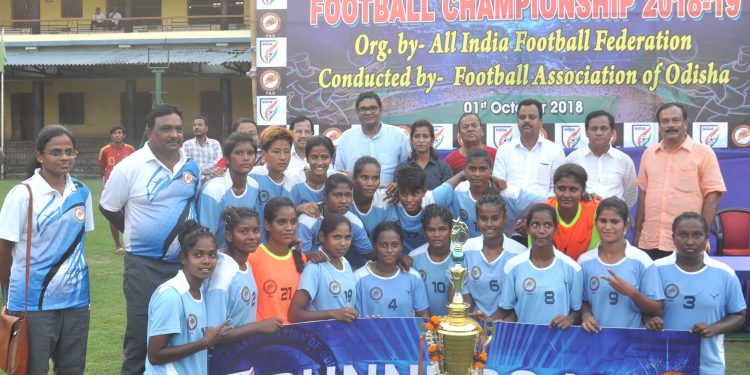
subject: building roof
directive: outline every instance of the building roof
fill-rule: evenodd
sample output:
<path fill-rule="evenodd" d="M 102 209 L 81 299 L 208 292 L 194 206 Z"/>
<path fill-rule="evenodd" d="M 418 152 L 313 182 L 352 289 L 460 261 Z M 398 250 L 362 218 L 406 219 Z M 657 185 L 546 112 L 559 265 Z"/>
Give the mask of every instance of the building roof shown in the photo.
<path fill-rule="evenodd" d="M 6 66 L 75 66 L 98 65 L 163 65 L 167 63 L 172 64 L 193 64 L 222 65 L 226 63 L 250 63 L 252 56 L 252 47 L 235 47 L 231 46 L 223 47 L 214 46 L 192 47 L 159 46 L 150 48 L 143 46 L 128 46 L 72 47 L 61 48 L 49 47 L 40 47 L 33 49 L 8 48 Z"/>

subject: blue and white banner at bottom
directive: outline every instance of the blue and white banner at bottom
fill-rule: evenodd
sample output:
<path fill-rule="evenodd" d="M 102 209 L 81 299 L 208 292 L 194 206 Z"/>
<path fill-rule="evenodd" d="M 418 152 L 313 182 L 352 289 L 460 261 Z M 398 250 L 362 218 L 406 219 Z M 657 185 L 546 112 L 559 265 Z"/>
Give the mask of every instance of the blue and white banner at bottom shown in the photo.
<path fill-rule="evenodd" d="M 274 335 L 257 335 L 239 342 L 217 346 L 209 355 L 209 374 L 300 375 L 324 374 L 365 375 L 417 375 L 419 371 L 421 320 L 416 318 L 381 318 L 377 319 L 359 319 L 350 324 L 333 321 L 326 321 L 287 325 Z M 561 330 L 540 325 L 509 323 L 496 323 L 496 333 L 487 350 L 488 360 L 484 371 L 485 375 L 505 374 L 518 375 L 612 374 L 624 375 L 699 374 L 700 362 L 700 336 L 684 331 L 670 331 L 654 332 L 641 329 L 627 329 L 607 328 L 596 334 L 588 333 L 577 327 Z M 425 374 L 433 374 L 425 351 L 423 355 Z"/>

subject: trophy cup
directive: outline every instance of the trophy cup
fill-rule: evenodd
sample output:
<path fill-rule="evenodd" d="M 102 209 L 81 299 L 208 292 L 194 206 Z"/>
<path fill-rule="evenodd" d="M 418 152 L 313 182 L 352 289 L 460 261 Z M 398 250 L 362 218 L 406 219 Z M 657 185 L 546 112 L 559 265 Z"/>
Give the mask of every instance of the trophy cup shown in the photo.
<path fill-rule="evenodd" d="M 448 305 L 448 316 L 442 317 L 433 316 L 423 326 L 423 335 L 428 347 L 428 351 L 435 374 L 464 375 L 480 374 L 487 360 L 486 349 L 491 338 L 485 330 L 475 321 L 468 318 L 468 305 L 463 300 L 462 294 L 468 271 L 462 264 L 464 255 L 462 249 L 463 244 L 468 240 L 468 226 L 459 220 L 454 220 L 451 235 L 451 240 L 454 246 L 452 254 L 453 265 L 446 272 L 454 291 Z M 491 322 L 486 322 L 485 327 L 492 327 Z"/>

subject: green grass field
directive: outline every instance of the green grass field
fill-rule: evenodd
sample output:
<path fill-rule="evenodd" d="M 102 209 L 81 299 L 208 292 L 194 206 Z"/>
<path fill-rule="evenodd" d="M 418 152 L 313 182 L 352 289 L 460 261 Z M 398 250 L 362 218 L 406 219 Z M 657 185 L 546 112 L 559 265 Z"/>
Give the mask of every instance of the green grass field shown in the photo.
<path fill-rule="evenodd" d="M 86 370 L 87 374 L 110 374 L 119 373 L 121 360 L 122 341 L 125 323 L 125 305 L 122 290 L 122 270 L 123 256 L 114 254 L 114 247 L 107 222 L 97 209 L 95 213 L 96 230 L 87 234 L 86 245 L 86 256 L 90 268 L 91 286 L 91 319 Z M 727 374 L 746 374 L 750 365 L 750 333 L 736 333 L 727 336 L 725 342 L 728 367 Z M 103 185 L 100 179 L 83 181 L 91 188 L 94 207 L 98 207 L 98 202 Z M 7 193 L 18 181 L 14 180 L 0 180 L 0 197 L 4 198 Z"/>

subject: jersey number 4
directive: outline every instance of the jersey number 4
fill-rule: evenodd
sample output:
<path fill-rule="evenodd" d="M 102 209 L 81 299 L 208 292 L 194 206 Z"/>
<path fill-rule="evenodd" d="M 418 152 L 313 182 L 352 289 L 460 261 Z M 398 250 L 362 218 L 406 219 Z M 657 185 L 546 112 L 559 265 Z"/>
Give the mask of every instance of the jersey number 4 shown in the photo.
<path fill-rule="evenodd" d="M 391 300 L 388 305 L 388 309 L 396 311 L 395 310 L 397 309 L 397 305 L 396 300 L 395 298 Z"/>

